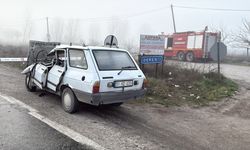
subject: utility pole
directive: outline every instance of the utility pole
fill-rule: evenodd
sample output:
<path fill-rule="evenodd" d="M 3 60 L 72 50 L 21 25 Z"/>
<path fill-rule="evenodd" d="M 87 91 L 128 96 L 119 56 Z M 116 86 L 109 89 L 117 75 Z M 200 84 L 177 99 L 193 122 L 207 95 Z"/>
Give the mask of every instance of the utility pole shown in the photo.
<path fill-rule="evenodd" d="M 176 33 L 176 27 L 174 15 L 173 6 L 171 3 L 171 7 L 172 17 L 174 29 L 174 33 Z"/>
<path fill-rule="evenodd" d="M 247 57 L 249 57 L 249 47 L 247 47 Z"/>
<path fill-rule="evenodd" d="M 249 47 L 247 47 L 247 61 L 249 61 Z"/>
<path fill-rule="evenodd" d="M 48 42 L 50 42 L 50 38 L 49 27 L 49 22 L 48 17 L 46 17 L 47 27 L 47 38 Z"/>

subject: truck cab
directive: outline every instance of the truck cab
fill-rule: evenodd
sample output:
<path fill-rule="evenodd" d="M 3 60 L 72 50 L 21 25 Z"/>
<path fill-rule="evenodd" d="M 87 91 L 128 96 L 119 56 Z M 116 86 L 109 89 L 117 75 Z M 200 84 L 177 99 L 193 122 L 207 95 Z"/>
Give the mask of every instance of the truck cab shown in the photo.
<path fill-rule="evenodd" d="M 59 45 L 49 52 L 48 56 L 53 58 L 50 63 L 35 63 L 27 67 L 22 73 L 26 75 L 26 81 L 25 83 L 28 91 L 34 91 L 38 88 L 61 96 L 63 109 L 67 112 L 72 113 L 77 111 L 79 102 L 81 102 L 97 106 L 105 104 L 120 105 L 130 99 L 134 99 L 143 96 L 146 91 L 146 84 L 147 82 L 145 76 L 127 50 L 117 48 L 103 47 L 80 46 L 64 45 Z"/>

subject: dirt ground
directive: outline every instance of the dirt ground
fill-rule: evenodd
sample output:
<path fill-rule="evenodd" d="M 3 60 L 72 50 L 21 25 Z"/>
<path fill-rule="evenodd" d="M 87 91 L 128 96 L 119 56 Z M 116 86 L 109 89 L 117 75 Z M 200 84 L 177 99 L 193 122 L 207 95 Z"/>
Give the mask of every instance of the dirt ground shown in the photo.
<path fill-rule="evenodd" d="M 234 97 L 225 99 L 219 102 L 214 103 L 207 107 L 198 108 L 182 107 L 164 107 L 159 105 L 137 104 L 124 104 L 121 108 L 107 107 L 98 108 L 81 104 L 81 110 L 77 114 L 71 115 L 64 112 L 61 107 L 60 98 L 48 93 L 42 97 L 38 97 L 41 92 L 31 93 L 27 92 L 24 86 L 24 76 L 20 75 L 20 70 L 6 66 L 0 64 L 0 94 L 13 97 L 38 110 L 39 113 L 58 123 L 68 127 L 93 140 L 107 149 L 165 149 L 183 149 L 196 150 L 205 149 L 234 150 L 239 149 L 244 150 L 248 150 L 250 146 L 250 71 L 249 67 L 229 65 L 222 65 L 222 72 L 228 77 L 232 78 L 240 85 L 240 89 Z"/>

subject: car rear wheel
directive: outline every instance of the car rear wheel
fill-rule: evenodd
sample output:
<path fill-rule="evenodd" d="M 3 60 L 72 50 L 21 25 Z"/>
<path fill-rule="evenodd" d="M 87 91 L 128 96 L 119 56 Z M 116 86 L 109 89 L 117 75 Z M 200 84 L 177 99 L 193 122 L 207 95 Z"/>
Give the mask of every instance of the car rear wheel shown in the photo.
<path fill-rule="evenodd" d="M 34 84 L 32 82 L 30 75 L 28 75 L 30 74 L 26 75 L 25 82 L 26 89 L 30 92 L 35 92 L 36 90 L 36 86 L 34 86 Z"/>
<path fill-rule="evenodd" d="M 177 56 L 178 60 L 183 61 L 185 60 L 185 53 L 183 52 L 178 52 Z"/>
<path fill-rule="evenodd" d="M 193 62 L 194 60 L 194 53 L 192 52 L 188 52 L 186 55 L 186 60 L 189 62 Z"/>
<path fill-rule="evenodd" d="M 74 113 L 78 110 L 79 104 L 79 103 L 76 97 L 73 92 L 70 88 L 65 88 L 63 91 L 61 96 L 62 100 L 62 106 L 65 111 L 69 113 Z"/>

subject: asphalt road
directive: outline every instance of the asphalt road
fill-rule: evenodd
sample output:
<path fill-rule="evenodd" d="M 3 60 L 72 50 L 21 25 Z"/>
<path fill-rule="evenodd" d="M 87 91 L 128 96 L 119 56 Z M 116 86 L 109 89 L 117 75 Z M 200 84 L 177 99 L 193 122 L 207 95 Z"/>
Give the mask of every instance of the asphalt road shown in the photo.
<path fill-rule="evenodd" d="M 65 150 L 69 150 L 74 149 L 78 150 L 83 149 L 90 149 L 88 146 L 82 145 L 52 128 L 46 124 L 31 116 L 27 114 L 27 110 L 21 108 L 17 105 L 12 104 L 0 97 L 0 149 L 5 150 L 30 150 L 34 149 L 47 150 L 58 150 L 56 149 Z"/>
<path fill-rule="evenodd" d="M 130 149 L 164 149 L 184 149 L 182 150 L 221 149 L 225 150 L 232 149 L 249 149 L 250 145 L 250 109 L 249 79 L 250 75 L 248 67 L 229 65 L 221 69 L 227 73 L 225 75 L 238 80 L 242 87 L 241 92 L 231 99 L 228 99 L 220 103 L 217 103 L 210 107 L 202 108 L 176 107 L 167 108 L 157 105 L 126 104 L 119 108 L 113 107 L 94 107 L 81 104 L 80 111 L 73 115 L 67 113 L 62 110 L 59 97 L 48 93 L 41 97 L 39 96 L 42 92 L 31 93 L 26 90 L 24 84 L 24 76 L 20 75 L 20 70 L 0 64 L 0 95 L 16 99 L 36 110 L 36 113 L 74 132 L 92 141 L 106 149 L 117 149 L 121 150 Z M 1 104 L 0 115 L 4 117 L 6 113 L 13 113 L 12 117 L 22 116 L 12 120 L 16 120 L 19 125 L 22 120 L 29 120 L 24 122 L 23 126 L 28 127 L 35 132 L 26 132 L 18 131 L 16 138 L 23 147 L 29 146 L 29 137 L 35 144 L 37 139 L 52 141 L 47 139 L 55 138 L 55 144 L 59 147 L 54 147 L 48 142 L 44 141 L 49 146 L 44 149 L 61 149 L 62 144 L 70 145 L 78 147 L 79 146 L 65 136 L 56 131 L 61 128 L 46 125 L 46 123 L 28 115 L 30 111 L 24 110 L 17 105 Z M 4 135 L 12 132 L 7 130 L 0 132 L 0 136 L 6 145 L 12 145 L 8 139 Z M 7 128 L 2 126 L 2 118 L 0 118 L 0 127 Z M 4 149 L 3 145 L 0 144 L 0 149 Z M 30 149 L 39 149 L 39 147 L 33 147 Z M 71 135 L 75 135 L 70 132 L 65 132 Z M 12 127 L 13 131 L 15 131 L 15 127 Z"/>

